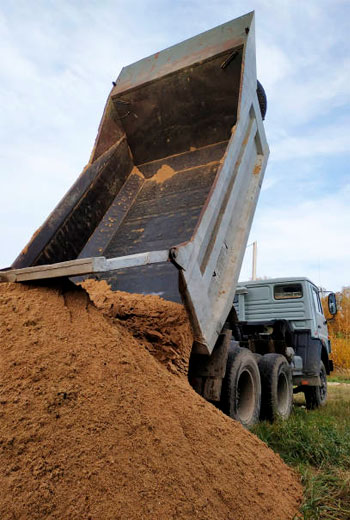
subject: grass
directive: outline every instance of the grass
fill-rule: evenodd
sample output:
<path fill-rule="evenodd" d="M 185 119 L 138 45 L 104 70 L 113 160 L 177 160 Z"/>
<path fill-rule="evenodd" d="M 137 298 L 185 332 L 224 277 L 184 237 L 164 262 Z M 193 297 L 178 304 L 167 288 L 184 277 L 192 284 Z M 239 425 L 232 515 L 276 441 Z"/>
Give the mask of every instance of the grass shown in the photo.
<path fill-rule="evenodd" d="M 349 385 L 350 381 L 350 370 L 344 369 L 337 369 L 332 375 L 328 377 L 328 381 L 331 382 L 348 383 Z"/>
<path fill-rule="evenodd" d="M 329 382 L 334 382 L 350 384 L 350 377 L 340 374 L 339 375 L 335 375 L 331 377 L 329 377 Z"/>
<path fill-rule="evenodd" d="M 327 405 L 321 409 L 310 411 L 306 410 L 303 399 L 297 394 L 293 413 L 288 421 L 278 421 L 273 424 L 266 422 L 259 423 L 253 431 L 257 435 L 282 457 L 286 463 L 294 468 L 300 473 L 304 487 L 305 500 L 301 509 L 300 518 L 307 520 L 350 520 L 350 385 L 344 384 L 329 385 L 329 397 Z"/>

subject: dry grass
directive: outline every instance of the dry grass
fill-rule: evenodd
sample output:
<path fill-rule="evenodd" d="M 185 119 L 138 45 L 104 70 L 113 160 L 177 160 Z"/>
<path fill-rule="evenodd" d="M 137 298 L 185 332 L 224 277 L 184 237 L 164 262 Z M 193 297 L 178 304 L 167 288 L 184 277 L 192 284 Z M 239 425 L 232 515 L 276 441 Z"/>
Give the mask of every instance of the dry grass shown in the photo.
<path fill-rule="evenodd" d="M 336 370 L 350 370 L 350 339 L 339 337 L 331 337 L 332 352 L 331 356 Z"/>
<path fill-rule="evenodd" d="M 333 360 L 336 370 L 350 370 L 350 287 L 344 287 L 341 292 L 336 295 L 337 297 L 338 311 L 336 315 L 332 317 L 329 313 L 328 310 L 327 298 L 323 298 L 322 301 L 324 311 L 328 324 L 328 329 L 332 346 L 332 352 L 331 356 Z"/>
<path fill-rule="evenodd" d="M 336 382 L 329 382 L 328 385 L 328 403 L 333 403 L 336 401 L 341 401 L 344 403 L 349 403 L 350 401 L 350 384 L 346 383 Z"/>

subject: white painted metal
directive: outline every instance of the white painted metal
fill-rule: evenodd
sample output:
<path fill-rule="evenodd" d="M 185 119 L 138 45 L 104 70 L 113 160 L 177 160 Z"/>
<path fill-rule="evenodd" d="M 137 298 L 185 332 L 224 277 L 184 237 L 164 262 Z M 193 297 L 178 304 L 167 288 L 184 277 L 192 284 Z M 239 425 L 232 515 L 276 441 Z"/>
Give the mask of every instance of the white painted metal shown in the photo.
<path fill-rule="evenodd" d="M 78 276 L 89 274 L 106 272 L 114 270 L 143 265 L 162 262 L 166 262 L 169 258 L 169 250 L 162 250 L 131 255 L 115 258 L 107 259 L 104 257 L 97 257 L 75 260 L 53 264 L 37 266 L 13 270 L 12 269 L 0 271 L 0 282 L 18 282 L 47 279 L 52 278 Z"/>
<path fill-rule="evenodd" d="M 256 322 L 265 322 L 270 320 L 283 319 L 289 322 L 293 330 L 302 330 L 306 329 L 310 330 L 313 337 L 318 337 L 315 333 L 317 326 L 315 319 L 317 309 L 314 305 L 312 291 L 318 288 L 308 279 L 304 277 L 295 277 L 289 278 L 285 277 L 281 278 L 241 282 L 237 286 L 236 294 L 238 297 L 238 304 L 235 304 L 238 317 L 240 321 Z M 289 284 L 300 284 L 302 287 L 302 297 L 298 298 L 284 299 L 275 299 L 274 294 L 274 288 Z M 326 321 L 322 313 L 322 322 Z"/>
<path fill-rule="evenodd" d="M 159 251 L 154 251 L 136 254 L 121 257 L 106 259 L 106 265 L 104 271 L 109 271 L 138 266 L 163 262 L 169 261 L 169 250 L 161 250 Z"/>

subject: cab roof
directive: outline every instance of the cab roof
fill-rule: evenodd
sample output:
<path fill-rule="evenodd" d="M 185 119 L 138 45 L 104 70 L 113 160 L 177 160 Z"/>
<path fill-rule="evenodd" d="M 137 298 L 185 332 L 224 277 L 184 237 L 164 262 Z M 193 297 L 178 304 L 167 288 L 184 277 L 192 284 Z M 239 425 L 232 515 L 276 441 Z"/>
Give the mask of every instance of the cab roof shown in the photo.
<path fill-rule="evenodd" d="M 239 281 L 236 287 L 249 286 L 261 285 L 272 284 L 289 283 L 300 282 L 304 282 L 306 281 L 317 287 L 315 283 L 312 282 L 309 278 L 305 277 L 282 277 L 278 278 L 274 278 L 255 280 L 243 281 Z"/>

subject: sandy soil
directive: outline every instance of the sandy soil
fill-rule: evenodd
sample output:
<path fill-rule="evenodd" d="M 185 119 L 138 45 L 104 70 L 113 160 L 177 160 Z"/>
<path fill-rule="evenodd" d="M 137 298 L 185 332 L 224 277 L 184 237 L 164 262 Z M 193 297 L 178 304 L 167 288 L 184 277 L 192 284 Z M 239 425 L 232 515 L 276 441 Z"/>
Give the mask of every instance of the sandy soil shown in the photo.
<path fill-rule="evenodd" d="M 0 519 L 5 520 L 21 519 L 158 520 L 178 519 L 193 520 L 291 520 L 299 505 L 302 491 L 298 478 L 266 445 L 204 400 L 191 389 L 185 378 L 172 374 L 150 354 L 144 343 L 136 337 L 131 321 L 107 317 L 91 303 L 85 291 L 67 286 L 49 288 L 0 283 L 0 468 Z"/>

